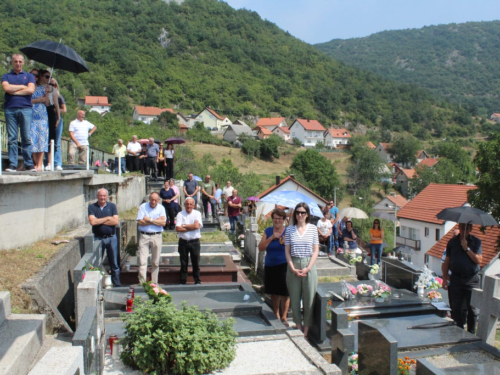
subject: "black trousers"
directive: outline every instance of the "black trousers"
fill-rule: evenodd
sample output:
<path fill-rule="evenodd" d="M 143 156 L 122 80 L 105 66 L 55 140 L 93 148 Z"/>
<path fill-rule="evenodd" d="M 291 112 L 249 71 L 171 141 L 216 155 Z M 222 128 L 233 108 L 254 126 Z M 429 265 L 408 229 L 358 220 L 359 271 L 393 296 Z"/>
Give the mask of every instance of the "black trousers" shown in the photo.
<path fill-rule="evenodd" d="M 205 218 L 208 218 L 208 206 L 210 203 L 211 207 L 211 213 L 213 218 L 215 218 L 216 217 L 215 204 L 212 203 L 210 199 L 206 199 L 202 198 L 202 203 L 203 205 Z"/>
<path fill-rule="evenodd" d="M 174 177 L 174 163 L 173 158 L 166 158 L 166 179 L 170 179 Z"/>
<path fill-rule="evenodd" d="M 140 171 L 139 164 L 139 156 L 129 155 L 127 155 L 126 163 L 128 171 Z"/>
<path fill-rule="evenodd" d="M 150 177 L 156 178 L 158 177 L 157 172 L 156 157 L 148 157 L 147 159 L 146 170 L 146 174 L 150 174 L 152 176 Z"/>
<path fill-rule="evenodd" d="M 452 274 L 450 283 L 451 287 L 448 292 L 450 296 L 452 312 L 452 316 L 458 327 L 463 328 L 466 322 L 467 324 L 467 331 L 474 334 L 475 332 L 478 311 L 475 307 L 471 306 L 471 301 L 472 289 L 480 287 L 480 279 L 478 274 L 468 278 L 462 278 Z M 467 312 L 466 318 L 463 312 L 464 307 Z"/>
<path fill-rule="evenodd" d="M 193 272 L 193 276 L 195 283 L 200 283 L 200 269 L 199 265 L 200 261 L 200 243 L 199 239 L 190 242 L 179 238 L 178 251 L 180 255 L 181 271 L 181 275 L 180 284 L 186 284 L 188 276 L 188 271 L 189 255 L 191 258 L 192 268 Z"/>
<path fill-rule="evenodd" d="M 167 215 L 166 226 L 165 224 L 165 229 L 174 229 L 175 227 L 174 221 L 175 221 L 176 212 L 176 208 L 174 207 L 167 207 L 164 205 Z"/>
<path fill-rule="evenodd" d="M 158 176 L 161 177 L 165 177 L 166 175 L 166 167 L 163 161 L 160 160 L 157 165 L 158 172 Z"/>

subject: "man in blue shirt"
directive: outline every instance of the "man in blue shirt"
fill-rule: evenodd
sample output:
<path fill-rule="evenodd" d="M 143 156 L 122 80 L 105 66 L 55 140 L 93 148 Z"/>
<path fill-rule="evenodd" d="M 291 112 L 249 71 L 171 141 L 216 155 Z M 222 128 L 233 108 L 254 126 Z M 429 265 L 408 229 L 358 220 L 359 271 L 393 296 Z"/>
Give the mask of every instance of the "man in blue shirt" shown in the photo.
<path fill-rule="evenodd" d="M 157 166 L 156 162 L 157 156 L 160 152 L 158 144 L 154 143 L 154 138 L 149 138 L 149 142 L 147 146 L 147 174 L 151 174 L 153 180 L 157 180 Z"/>
<path fill-rule="evenodd" d="M 116 232 L 116 227 L 119 223 L 118 212 L 115 204 L 108 201 L 108 191 L 103 188 L 98 190 L 97 195 L 97 202 L 88 206 L 88 215 L 89 221 L 92 226 L 92 231 L 96 240 L 100 240 L 102 245 L 102 251 L 106 250 L 108 261 L 111 271 L 113 286 L 117 287 L 121 286 L 120 277 L 119 255 L 118 252 Z"/>
<path fill-rule="evenodd" d="M 332 217 L 332 225 L 333 229 L 330 240 L 330 246 L 329 253 L 332 253 L 332 250 L 336 250 L 339 246 L 338 239 L 338 231 L 337 224 L 339 217 L 339 209 L 335 206 L 333 201 L 330 201 L 328 206 L 330 207 L 329 212 L 331 213 Z"/>
<path fill-rule="evenodd" d="M 23 55 L 19 54 L 13 54 L 11 61 L 13 70 L 2 75 L 2 88 L 5 92 L 5 101 L 4 106 L 8 137 L 9 167 L 5 170 L 8 172 L 16 172 L 18 164 L 18 128 L 21 134 L 21 141 L 22 153 L 26 170 L 36 173 L 31 154 L 32 142 L 31 144 L 30 130 L 32 118 L 32 108 L 31 97 L 36 88 L 35 78 L 32 74 L 23 71 L 24 59 Z"/>

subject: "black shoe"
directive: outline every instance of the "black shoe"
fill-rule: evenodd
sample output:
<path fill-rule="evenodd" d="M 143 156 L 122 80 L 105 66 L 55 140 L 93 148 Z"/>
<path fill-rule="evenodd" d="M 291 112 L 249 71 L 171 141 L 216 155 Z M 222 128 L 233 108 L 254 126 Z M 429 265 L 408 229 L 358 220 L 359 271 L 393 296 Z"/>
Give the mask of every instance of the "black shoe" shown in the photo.
<path fill-rule="evenodd" d="M 196 280 L 195 285 L 201 284 L 201 281 L 197 281 Z"/>
<path fill-rule="evenodd" d="M 181 285 L 186 285 L 186 282 L 182 282 L 182 281 L 178 284 Z"/>

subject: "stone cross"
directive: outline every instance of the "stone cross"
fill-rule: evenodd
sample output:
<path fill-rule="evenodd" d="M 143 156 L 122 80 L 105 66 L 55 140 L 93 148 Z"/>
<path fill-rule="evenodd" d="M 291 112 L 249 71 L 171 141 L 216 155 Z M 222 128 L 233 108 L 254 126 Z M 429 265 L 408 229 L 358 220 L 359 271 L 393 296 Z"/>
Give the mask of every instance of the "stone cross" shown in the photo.
<path fill-rule="evenodd" d="M 471 304 L 476 308 L 480 309 L 478 320 L 478 326 L 477 335 L 488 344 L 494 346 L 495 337 L 498 318 L 500 317 L 500 278 L 493 276 L 485 276 L 484 285 L 484 289 L 473 289 L 472 293 Z"/>

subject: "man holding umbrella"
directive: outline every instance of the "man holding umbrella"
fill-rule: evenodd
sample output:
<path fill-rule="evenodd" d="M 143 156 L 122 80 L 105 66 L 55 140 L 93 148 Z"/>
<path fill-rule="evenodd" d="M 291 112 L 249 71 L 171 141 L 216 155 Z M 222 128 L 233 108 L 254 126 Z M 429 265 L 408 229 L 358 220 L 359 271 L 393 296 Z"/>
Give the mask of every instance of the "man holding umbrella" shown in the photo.
<path fill-rule="evenodd" d="M 32 109 L 31 97 L 35 90 L 35 79 L 32 74 L 23 71 L 24 59 L 23 55 L 19 54 L 13 54 L 11 61 L 13 70 L 2 75 L 2 88 L 5 92 L 5 100 L 4 104 L 8 138 L 9 166 L 6 170 L 8 172 L 16 172 L 18 164 L 18 128 L 21 134 L 22 153 L 26 170 L 36 172 L 33 163 L 31 153 L 31 145 L 30 130 L 33 110 Z"/>
<path fill-rule="evenodd" d="M 454 236 L 448 243 L 446 249 L 446 258 L 442 265 L 443 279 L 443 289 L 448 290 L 448 277 L 450 280 L 450 297 L 452 312 L 452 316 L 458 327 L 464 328 L 465 321 L 462 311 L 464 304 L 467 309 L 467 330 L 474 334 L 477 320 L 477 309 L 471 306 L 471 299 L 472 289 L 480 287 L 480 279 L 478 274 L 480 269 L 480 264 L 482 257 L 481 240 L 470 234 L 472 227 L 472 223 L 460 223 L 459 228 L 460 232 L 458 236 Z M 451 275 L 448 275 L 448 270 L 451 270 Z"/>

